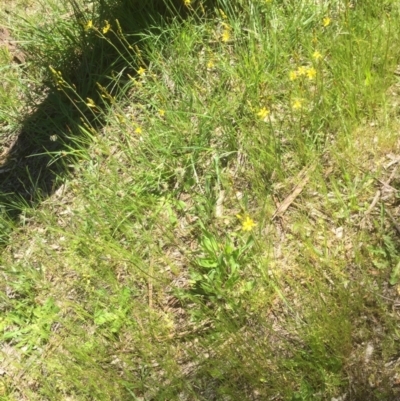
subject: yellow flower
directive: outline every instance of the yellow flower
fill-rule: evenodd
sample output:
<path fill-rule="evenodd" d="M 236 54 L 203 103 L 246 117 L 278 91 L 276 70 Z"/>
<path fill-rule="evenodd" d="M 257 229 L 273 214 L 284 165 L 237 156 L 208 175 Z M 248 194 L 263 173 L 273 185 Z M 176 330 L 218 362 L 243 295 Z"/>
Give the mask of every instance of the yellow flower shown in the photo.
<path fill-rule="evenodd" d="M 88 107 L 95 108 L 96 106 L 95 102 L 90 98 L 87 98 L 87 102 L 86 104 Z"/>
<path fill-rule="evenodd" d="M 322 58 L 322 54 L 318 51 L 315 51 L 312 56 L 314 60 L 318 61 L 319 60 Z"/>
<path fill-rule="evenodd" d="M 228 42 L 231 37 L 231 34 L 228 29 L 225 28 L 223 32 L 222 33 L 221 40 L 224 42 Z"/>
<path fill-rule="evenodd" d="M 263 120 L 270 114 L 270 110 L 265 107 L 261 108 L 257 114 L 257 118 L 258 117 L 262 120 Z"/>
<path fill-rule="evenodd" d="M 105 21 L 105 25 L 102 30 L 103 34 L 105 34 L 109 31 L 111 27 L 109 22 L 106 19 Z"/>
<path fill-rule="evenodd" d="M 222 9 L 219 9 L 220 15 L 221 13 L 222 18 L 226 20 L 227 18 L 227 16 Z"/>
<path fill-rule="evenodd" d="M 145 68 L 141 67 L 137 70 L 137 73 L 141 76 L 145 74 L 146 70 Z"/>
<path fill-rule="evenodd" d="M 326 16 L 323 20 L 323 26 L 326 27 L 329 25 L 330 25 L 331 22 L 331 18 L 327 17 Z"/>
<path fill-rule="evenodd" d="M 237 215 L 237 217 L 242 223 L 242 230 L 245 231 L 251 231 L 257 224 L 247 215 L 245 216 Z"/>
<path fill-rule="evenodd" d="M 298 110 L 302 108 L 303 104 L 303 101 L 304 100 L 296 98 L 298 99 L 294 99 L 292 103 L 292 107 L 294 110 Z"/>
<path fill-rule="evenodd" d="M 141 127 L 137 127 L 134 132 L 137 134 L 141 134 L 142 132 L 142 131 Z"/>
<path fill-rule="evenodd" d="M 311 67 L 309 69 L 308 67 L 307 73 L 307 77 L 311 80 L 315 78 L 316 77 L 316 73 L 317 73 L 315 69 L 316 68 Z"/>
<path fill-rule="evenodd" d="M 184 0 L 184 4 L 187 8 L 188 7 L 191 5 L 191 0 Z"/>
<path fill-rule="evenodd" d="M 93 28 L 93 22 L 92 20 L 88 20 L 84 28 L 85 30 L 86 31 L 87 31 Z"/>
<path fill-rule="evenodd" d="M 161 117 L 163 117 L 165 114 L 165 110 L 161 109 L 159 109 L 158 112 Z"/>
<path fill-rule="evenodd" d="M 207 67 L 209 69 L 210 69 L 214 67 L 215 66 L 213 61 L 211 59 L 209 62 L 208 60 Z"/>
<path fill-rule="evenodd" d="M 306 75 L 307 72 L 307 68 L 305 66 L 302 66 L 298 67 L 297 71 L 297 75 L 299 76 L 303 76 Z"/>
<path fill-rule="evenodd" d="M 291 81 L 294 81 L 297 77 L 297 72 L 295 71 L 290 71 L 289 73 L 289 77 Z"/>

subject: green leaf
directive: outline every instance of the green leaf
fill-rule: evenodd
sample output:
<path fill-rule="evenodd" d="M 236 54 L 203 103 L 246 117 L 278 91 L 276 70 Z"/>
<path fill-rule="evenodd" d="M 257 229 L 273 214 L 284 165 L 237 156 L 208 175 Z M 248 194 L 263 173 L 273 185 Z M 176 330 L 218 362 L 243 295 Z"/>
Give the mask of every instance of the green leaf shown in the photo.
<path fill-rule="evenodd" d="M 200 267 L 207 268 L 214 268 L 218 266 L 218 262 L 214 259 L 215 260 L 205 258 L 203 259 L 199 259 L 198 258 L 197 263 Z"/>
<path fill-rule="evenodd" d="M 391 285 L 395 285 L 399 282 L 400 276 L 400 260 L 392 271 L 389 282 Z"/>
<path fill-rule="evenodd" d="M 112 322 L 116 319 L 116 315 L 105 310 L 98 310 L 100 311 L 96 311 L 94 318 L 94 323 L 99 326 L 100 326 L 106 323 Z"/>

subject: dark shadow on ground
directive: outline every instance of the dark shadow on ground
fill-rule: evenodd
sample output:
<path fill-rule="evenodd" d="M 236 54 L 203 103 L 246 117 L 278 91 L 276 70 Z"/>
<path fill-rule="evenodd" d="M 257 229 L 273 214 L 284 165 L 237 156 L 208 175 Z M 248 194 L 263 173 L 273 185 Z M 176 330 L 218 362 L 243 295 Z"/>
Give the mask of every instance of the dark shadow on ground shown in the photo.
<path fill-rule="evenodd" d="M 164 26 L 170 17 L 184 16 L 185 8 L 180 0 L 179 7 L 172 9 L 167 7 L 162 0 L 135 1 L 129 0 L 99 0 L 95 5 L 95 9 L 88 13 L 83 12 L 73 0 L 69 0 L 74 10 L 72 17 L 81 31 L 79 37 L 65 36 L 64 50 L 61 55 L 50 42 L 45 50 L 42 42 L 36 47 L 31 43 L 26 50 L 27 59 L 42 65 L 52 65 L 70 85 L 75 88 L 76 94 L 66 91 L 74 100 L 91 98 L 98 105 L 102 104 L 97 83 L 107 88 L 110 83 L 113 73 L 134 76 L 139 65 L 132 50 L 128 58 L 119 56 L 116 47 L 127 55 L 116 35 L 120 28 L 133 49 L 139 39 L 138 35 L 156 25 Z M 58 91 L 49 74 L 49 78 L 44 87 L 39 89 L 41 100 L 22 117 L 20 133 L 10 150 L 6 162 L 0 168 L 0 205 L 5 205 L 9 215 L 14 218 L 18 216 L 22 205 L 33 206 L 50 196 L 70 173 L 77 143 L 85 140 L 81 127 L 85 118 L 87 125 L 100 129 L 104 123 L 92 109 L 86 106 L 84 101 L 78 100 L 79 110 L 63 91 Z M 93 24 L 101 31 L 106 21 L 110 22 L 112 29 L 108 36 L 113 42 L 113 46 L 99 36 L 98 31 L 83 29 L 89 20 L 93 18 Z M 57 36 L 57 26 L 40 28 L 47 30 L 51 37 L 52 29 Z M 112 95 L 116 95 L 119 88 L 114 86 Z M 39 35 L 34 29 L 29 35 Z"/>

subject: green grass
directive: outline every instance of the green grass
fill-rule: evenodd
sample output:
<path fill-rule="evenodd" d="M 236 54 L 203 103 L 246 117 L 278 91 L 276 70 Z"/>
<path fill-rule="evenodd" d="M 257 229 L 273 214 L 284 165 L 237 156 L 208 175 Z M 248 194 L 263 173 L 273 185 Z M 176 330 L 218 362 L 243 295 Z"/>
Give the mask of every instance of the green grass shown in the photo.
<path fill-rule="evenodd" d="M 100 2 L 92 7 L 82 3 L 73 18 L 69 3 L 43 1 L 26 15 L 20 2 L 12 13 L 0 13 L 2 23 L 10 27 L 27 55 L 27 62 L 18 68 L 6 56 L 0 59 L 10 89 L 0 89 L 0 128 L 15 140 L 10 154 L 0 161 L 1 316 L 0 321 L 1 400 L 331 400 L 346 395 L 349 400 L 390 400 L 398 398 L 398 352 L 399 242 L 395 224 L 398 214 L 398 175 L 395 170 L 399 153 L 398 78 L 394 73 L 399 63 L 400 8 L 396 1 L 259 1 L 253 0 L 180 3 Z"/>

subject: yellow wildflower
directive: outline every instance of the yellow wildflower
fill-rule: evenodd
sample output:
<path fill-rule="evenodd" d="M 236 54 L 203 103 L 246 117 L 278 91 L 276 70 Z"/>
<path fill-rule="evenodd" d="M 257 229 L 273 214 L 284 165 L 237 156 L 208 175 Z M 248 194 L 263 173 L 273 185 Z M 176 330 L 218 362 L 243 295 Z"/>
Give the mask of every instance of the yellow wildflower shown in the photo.
<path fill-rule="evenodd" d="M 103 34 L 105 34 L 109 31 L 111 27 L 109 22 L 106 19 L 105 21 L 105 25 L 102 30 Z"/>
<path fill-rule="evenodd" d="M 294 81 L 297 77 L 297 72 L 295 71 L 290 71 L 289 73 L 289 77 L 291 81 Z"/>
<path fill-rule="evenodd" d="M 90 98 L 87 98 L 87 100 L 86 105 L 91 108 L 95 108 L 96 106 L 95 102 Z"/>
<path fill-rule="evenodd" d="M 298 110 L 302 108 L 303 104 L 303 101 L 304 100 L 296 98 L 298 99 L 294 99 L 292 103 L 292 107 L 294 110 Z"/>
<path fill-rule="evenodd" d="M 330 25 L 331 21 L 331 18 L 329 17 L 325 17 L 323 20 L 323 26 L 326 27 L 329 25 Z"/>
<path fill-rule="evenodd" d="M 138 75 L 142 76 L 143 75 L 145 74 L 146 70 L 145 68 L 141 67 L 137 70 Z"/>
<path fill-rule="evenodd" d="M 215 66 L 213 61 L 211 60 L 209 60 L 207 64 L 207 68 L 210 69 L 214 67 Z"/>
<path fill-rule="evenodd" d="M 297 71 L 297 75 L 299 76 L 303 76 L 307 74 L 307 68 L 305 66 L 301 66 L 299 67 L 298 67 Z"/>
<path fill-rule="evenodd" d="M 307 77 L 311 80 L 315 78 L 316 76 L 317 70 L 316 72 L 315 68 L 311 67 L 309 69 L 308 67 L 307 73 Z"/>
<path fill-rule="evenodd" d="M 221 39 L 223 42 L 228 42 L 230 39 L 231 33 L 230 35 L 231 29 L 231 28 L 227 23 L 223 22 L 222 21 L 223 30 L 222 34 Z"/>
<path fill-rule="evenodd" d="M 258 117 L 262 120 L 263 120 L 270 114 L 270 110 L 265 107 L 261 108 L 257 114 L 257 118 Z"/>
<path fill-rule="evenodd" d="M 184 4 L 187 8 L 188 7 L 191 5 L 191 0 L 184 0 Z"/>
<path fill-rule="evenodd" d="M 227 18 L 227 16 L 222 9 L 219 9 L 220 15 L 221 13 L 222 18 L 226 20 Z"/>
<path fill-rule="evenodd" d="M 92 20 L 88 20 L 84 28 L 85 30 L 86 31 L 87 31 L 93 28 L 93 22 Z"/>
<path fill-rule="evenodd" d="M 224 42 L 228 42 L 230 39 L 230 33 L 229 31 L 225 29 L 222 34 L 221 39 Z"/>
<path fill-rule="evenodd" d="M 141 127 L 137 127 L 134 132 L 137 134 L 141 134 L 142 132 L 142 131 Z"/>
<path fill-rule="evenodd" d="M 159 109 L 158 112 L 161 117 L 163 117 L 165 114 L 165 110 L 161 109 Z"/>
<path fill-rule="evenodd" d="M 245 231 L 251 231 L 257 224 L 247 215 L 245 216 L 237 215 L 237 217 L 242 223 L 242 230 Z"/>
<path fill-rule="evenodd" d="M 315 51 L 312 56 L 314 60 L 318 61 L 319 60 L 322 58 L 322 54 L 318 51 Z"/>

